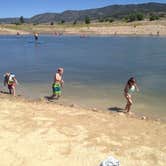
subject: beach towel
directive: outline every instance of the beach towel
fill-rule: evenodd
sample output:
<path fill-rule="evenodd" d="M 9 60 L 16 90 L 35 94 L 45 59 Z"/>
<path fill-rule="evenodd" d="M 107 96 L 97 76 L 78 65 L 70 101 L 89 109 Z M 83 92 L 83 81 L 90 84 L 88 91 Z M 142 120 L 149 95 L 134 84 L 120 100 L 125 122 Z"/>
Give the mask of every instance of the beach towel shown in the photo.
<path fill-rule="evenodd" d="M 120 162 L 118 160 L 111 156 L 108 157 L 108 158 L 103 161 L 100 165 L 101 166 L 120 166 Z"/>

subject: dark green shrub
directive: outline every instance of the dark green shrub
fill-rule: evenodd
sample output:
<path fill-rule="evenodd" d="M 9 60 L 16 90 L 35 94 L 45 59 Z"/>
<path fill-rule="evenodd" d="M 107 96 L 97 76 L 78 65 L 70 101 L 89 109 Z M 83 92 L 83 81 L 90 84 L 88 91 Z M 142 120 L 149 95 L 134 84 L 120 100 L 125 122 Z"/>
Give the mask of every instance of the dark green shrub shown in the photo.
<path fill-rule="evenodd" d="M 77 24 L 77 20 L 76 19 L 73 23 L 73 25 L 76 25 Z"/>
<path fill-rule="evenodd" d="M 87 15 L 85 18 L 85 24 L 90 24 L 90 19 Z"/>
<path fill-rule="evenodd" d="M 22 24 L 25 22 L 23 17 L 22 15 L 19 19 L 21 25 Z"/>
<path fill-rule="evenodd" d="M 152 13 L 151 15 L 150 13 L 149 20 L 150 21 L 159 20 L 159 16 Z"/>

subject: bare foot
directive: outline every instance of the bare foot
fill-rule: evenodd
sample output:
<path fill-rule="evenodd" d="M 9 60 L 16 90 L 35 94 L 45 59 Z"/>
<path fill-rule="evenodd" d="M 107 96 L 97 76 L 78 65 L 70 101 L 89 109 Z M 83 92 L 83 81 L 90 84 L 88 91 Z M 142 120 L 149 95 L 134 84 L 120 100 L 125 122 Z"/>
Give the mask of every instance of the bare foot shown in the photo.
<path fill-rule="evenodd" d="M 124 109 L 123 113 L 128 113 L 128 111 Z"/>
<path fill-rule="evenodd" d="M 129 111 L 130 112 L 126 112 L 130 115 L 133 115 L 133 113 Z"/>

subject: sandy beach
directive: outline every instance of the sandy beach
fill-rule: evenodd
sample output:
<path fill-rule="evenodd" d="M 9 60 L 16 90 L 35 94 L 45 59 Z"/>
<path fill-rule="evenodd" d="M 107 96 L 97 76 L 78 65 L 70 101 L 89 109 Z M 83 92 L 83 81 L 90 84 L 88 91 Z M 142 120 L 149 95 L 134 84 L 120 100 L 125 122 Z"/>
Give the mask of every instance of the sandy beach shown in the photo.
<path fill-rule="evenodd" d="M 138 21 L 130 23 L 121 22 L 105 23 L 92 23 L 88 25 L 82 24 L 75 25 L 69 24 L 60 25 L 60 24 L 51 25 L 45 24 L 37 24 L 39 25 L 27 24 L 20 25 L 8 24 L 0 25 L 0 34 L 11 34 L 15 35 L 18 31 L 21 35 L 32 34 L 35 32 L 37 32 L 41 34 L 51 34 L 55 35 L 57 33 L 62 33 L 68 35 L 139 35 L 137 36 L 146 35 L 150 35 L 150 36 L 154 35 L 154 36 L 158 35 L 162 36 L 166 36 L 166 20 L 160 20 L 158 21 Z"/>
<path fill-rule="evenodd" d="M 164 166 L 166 162 L 166 146 L 165 142 L 166 138 L 166 125 L 164 122 L 147 119 L 143 120 L 132 115 L 128 115 L 121 113 L 113 113 L 100 110 L 87 110 L 74 105 L 68 106 L 61 105 L 56 102 L 49 102 L 43 99 L 39 100 L 29 100 L 22 97 L 15 97 L 0 93 L 0 142 L 0 165 L 7 166 L 53 166 L 57 165 L 80 166 L 99 166 L 101 162 L 110 155 L 119 160 L 122 166 L 150 166 L 155 165 L 160 166 Z"/>
<path fill-rule="evenodd" d="M 0 35 L 15 35 L 19 32 L 21 35 L 25 35 L 30 34 L 29 32 L 21 30 L 17 30 L 3 27 L 1 27 L 0 30 Z"/>

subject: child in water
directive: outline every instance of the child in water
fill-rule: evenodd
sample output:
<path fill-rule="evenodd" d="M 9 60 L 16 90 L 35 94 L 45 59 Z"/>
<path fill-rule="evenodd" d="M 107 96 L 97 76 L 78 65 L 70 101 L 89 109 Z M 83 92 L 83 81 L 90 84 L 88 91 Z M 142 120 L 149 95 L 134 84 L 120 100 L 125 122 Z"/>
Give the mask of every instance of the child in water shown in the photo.
<path fill-rule="evenodd" d="M 59 98 L 61 95 L 61 89 L 63 86 L 64 82 L 62 78 L 64 70 L 63 68 L 58 68 L 58 69 L 54 78 L 54 81 L 52 85 L 53 94 L 51 98 L 54 98 L 59 99 Z"/>
<path fill-rule="evenodd" d="M 126 108 L 125 106 L 125 111 L 126 113 L 130 113 L 131 105 L 133 104 L 132 97 L 132 93 L 136 92 L 134 91 L 139 91 L 139 89 L 136 83 L 136 80 L 132 77 L 127 81 L 124 91 L 124 95 L 127 101 Z"/>
<path fill-rule="evenodd" d="M 16 96 L 16 84 L 18 84 L 18 82 L 14 74 L 7 72 L 4 76 L 4 86 L 8 85 L 9 93 L 13 95 L 14 96 Z"/>
<path fill-rule="evenodd" d="M 38 33 L 34 33 L 34 36 L 35 40 L 38 40 L 39 34 Z"/>

